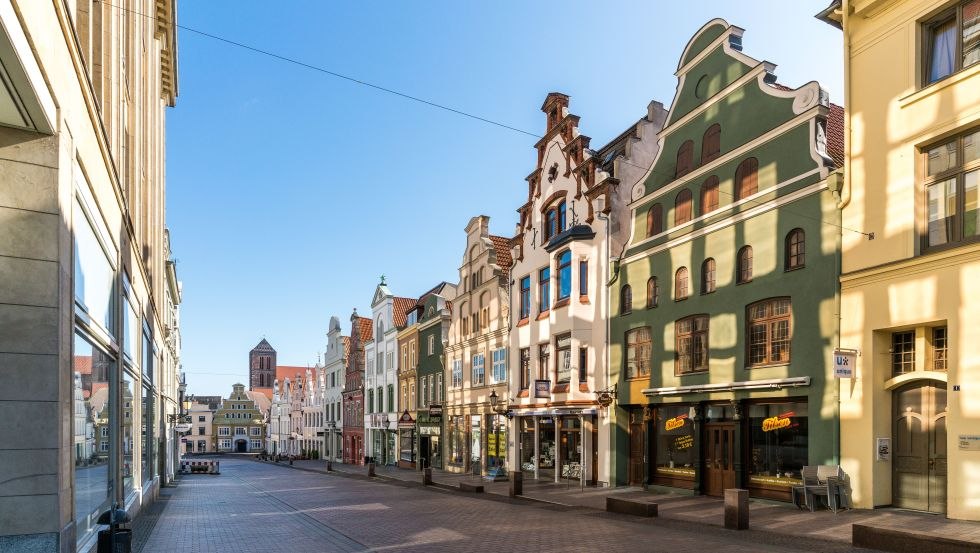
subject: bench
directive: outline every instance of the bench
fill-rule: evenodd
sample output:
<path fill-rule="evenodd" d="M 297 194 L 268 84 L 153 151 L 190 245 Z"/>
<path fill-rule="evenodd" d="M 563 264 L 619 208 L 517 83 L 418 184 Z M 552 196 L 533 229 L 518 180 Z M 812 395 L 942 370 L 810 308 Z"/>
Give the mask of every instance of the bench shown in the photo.
<path fill-rule="evenodd" d="M 658 517 L 658 504 L 646 501 L 612 497 L 606 497 L 606 511 L 645 517 Z"/>
<path fill-rule="evenodd" d="M 481 484 L 473 484 L 464 482 L 460 482 L 459 487 L 460 491 L 466 492 L 477 493 L 484 493 L 484 486 Z"/>

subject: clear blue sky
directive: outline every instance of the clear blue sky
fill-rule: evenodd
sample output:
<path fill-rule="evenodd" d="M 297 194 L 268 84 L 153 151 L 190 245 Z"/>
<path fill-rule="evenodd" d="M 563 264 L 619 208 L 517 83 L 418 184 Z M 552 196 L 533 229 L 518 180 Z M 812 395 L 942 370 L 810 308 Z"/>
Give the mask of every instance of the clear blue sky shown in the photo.
<path fill-rule="evenodd" d="M 490 215 L 492 233 L 511 236 L 536 158 L 533 138 L 399 98 L 184 31 L 179 31 L 179 99 L 168 115 L 168 224 L 184 290 L 182 310 L 183 362 L 191 393 L 228 395 L 232 382 L 247 382 L 247 353 L 263 336 L 277 349 L 279 364 L 312 365 L 325 346 L 329 317 L 339 315 L 346 335 L 352 308 L 366 314 L 379 275 L 384 274 L 395 295 L 416 296 L 442 280 L 456 281 L 464 243 L 463 227 L 474 214 Z M 580 127 L 597 149 L 641 116 L 651 98 L 670 104 L 677 83 L 673 73 L 686 42 L 707 21 L 717 16 L 745 29 L 743 52 L 776 64 L 779 81 L 792 87 L 816 79 L 830 92 L 832 101 L 842 103 L 841 33 L 812 18 L 829 0 L 700 0 L 696 2 L 508 1 L 485 3 L 451 1 L 348 3 L 296 0 L 272 4 L 255 0 L 183 1 L 179 5 L 179 23 L 537 133 L 543 130 L 542 100 L 550 90 L 570 94 L 572 111 L 581 117 Z"/>

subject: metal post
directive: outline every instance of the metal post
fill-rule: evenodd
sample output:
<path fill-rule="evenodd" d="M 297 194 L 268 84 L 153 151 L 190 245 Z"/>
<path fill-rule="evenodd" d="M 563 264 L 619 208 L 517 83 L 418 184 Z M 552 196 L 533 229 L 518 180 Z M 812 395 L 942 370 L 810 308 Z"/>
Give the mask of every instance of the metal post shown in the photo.
<path fill-rule="evenodd" d="M 539 477 L 540 453 L 540 431 L 539 418 L 536 414 L 533 418 L 534 420 L 534 459 L 533 463 L 534 467 L 534 478 L 536 481 Z"/>
<path fill-rule="evenodd" d="M 586 432 L 585 434 L 584 416 L 580 414 L 579 416 L 580 428 L 580 435 L 579 446 L 580 450 L 579 454 L 580 462 L 580 490 L 584 491 L 585 476 L 586 468 L 586 452 L 587 450 L 585 440 Z"/>

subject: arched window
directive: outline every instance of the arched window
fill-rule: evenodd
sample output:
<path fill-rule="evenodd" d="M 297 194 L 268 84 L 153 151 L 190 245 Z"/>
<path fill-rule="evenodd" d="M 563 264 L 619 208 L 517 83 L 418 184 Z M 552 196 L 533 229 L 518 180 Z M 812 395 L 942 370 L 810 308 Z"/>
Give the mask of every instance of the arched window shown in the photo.
<path fill-rule="evenodd" d="M 712 258 L 708 258 L 702 263 L 701 282 L 701 294 L 708 294 L 714 292 L 716 289 L 716 271 L 715 260 Z"/>
<path fill-rule="evenodd" d="M 785 271 L 801 268 L 805 266 L 805 235 L 803 229 L 797 228 L 789 232 L 785 240 Z"/>
<path fill-rule="evenodd" d="M 709 213 L 717 209 L 719 204 L 719 180 L 717 176 L 711 175 L 702 185 L 701 190 L 700 207 L 702 215 Z"/>
<path fill-rule="evenodd" d="M 654 236 L 663 232 L 663 209 L 661 204 L 657 203 L 650 207 L 647 212 L 647 237 Z"/>
<path fill-rule="evenodd" d="M 675 292 L 674 297 L 675 301 L 686 299 L 689 294 L 689 280 L 688 269 L 685 267 L 680 267 L 675 274 Z"/>
<path fill-rule="evenodd" d="M 659 300 L 659 289 L 656 277 L 649 277 L 647 284 L 647 308 L 654 308 L 658 306 Z"/>
<path fill-rule="evenodd" d="M 384 324 L 383 319 L 379 318 L 376 324 L 377 330 L 377 342 L 379 343 L 383 341 L 384 329 Z"/>
<path fill-rule="evenodd" d="M 786 363 L 790 362 L 791 328 L 792 309 L 790 298 L 773 298 L 754 303 L 747 307 L 746 328 L 748 366 L 753 366 Z"/>
<path fill-rule="evenodd" d="M 693 140 L 687 140 L 682 144 L 678 150 L 676 167 L 675 172 L 675 178 L 679 178 L 688 173 L 693 169 Z"/>
<path fill-rule="evenodd" d="M 570 297 L 571 291 L 571 254 L 570 250 L 565 250 L 558 256 L 558 299 L 559 301 Z"/>
<path fill-rule="evenodd" d="M 692 216 L 692 195 L 690 190 L 685 188 L 678 193 L 675 198 L 674 221 L 675 226 L 691 221 Z"/>
<path fill-rule="evenodd" d="M 702 143 L 701 160 L 701 165 L 716 158 L 720 155 L 720 137 L 721 129 L 720 125 L 716 123 L 709 127 L 704 134 Z"/>
<path fill-rule="evenodd" d="M 631 287 L 628 285 L 624 285 L 621 289 L 621 308 L 620 313 L 623 315 L 631 313 L 632 309 L 632 296 Z"/>
<path fill-rule="evenodd" d="M 739 250 L 737 258 L 736 281 L 739 284 L 745 283 L 751 281 L 753 277 L 753 252 L 751 246 L 744 246 Z"/>
<path fill-rule="evenodd" d="M 756 158 L 747 158 L 737 167 L 735 181 L 736 199 L 742 199 L 755 194 L 758 190 L 758 162 Z"/>

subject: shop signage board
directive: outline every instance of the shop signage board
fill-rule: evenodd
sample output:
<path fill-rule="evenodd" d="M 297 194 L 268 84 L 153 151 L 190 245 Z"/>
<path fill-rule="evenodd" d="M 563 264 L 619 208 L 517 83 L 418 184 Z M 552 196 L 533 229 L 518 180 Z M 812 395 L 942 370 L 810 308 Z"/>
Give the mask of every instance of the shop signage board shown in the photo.
<path fill-rule="evenodd" d="M 191 424 L 185 423 L 182 423 L 175 425 L 175 430 L 178 432 L 186 432 L 190 430 L 191 430 L 192 426 Z"/>
<path fill-rule="evenodd" d="M 534 393 L 534 398 L 551 398 L 550 389 L 550 380 L 535 380 Z"/>
<path fill-rule="evenodd" d="M 960 450 L 971 451 L 980 451 L 980 435 L 958 435 L 959 448 Z"/>
<path fill-rule="evenodd" d="M 887 461 L 891 459 L 891 438 L 877 438 L 876 443 L 876 460 L 881 461 Z"/>
<path fill-rule="evenodd" d="M 429 417 L 434 417 L 438 418 L 442 416 L 442 405 L 436 404 L 431 404 L 428 409 L 428 413 Z"/>
<path fill-rule="evenodd" d="M 854 378 L 854 370 L 856 363 L 857 352 L 853 350 L 834 349 L 834 374 L 835 378 Z"/>

